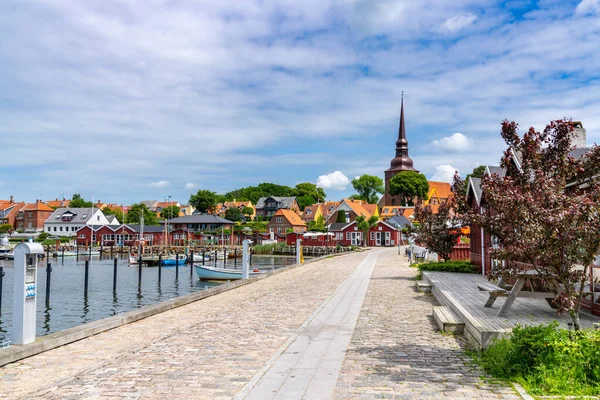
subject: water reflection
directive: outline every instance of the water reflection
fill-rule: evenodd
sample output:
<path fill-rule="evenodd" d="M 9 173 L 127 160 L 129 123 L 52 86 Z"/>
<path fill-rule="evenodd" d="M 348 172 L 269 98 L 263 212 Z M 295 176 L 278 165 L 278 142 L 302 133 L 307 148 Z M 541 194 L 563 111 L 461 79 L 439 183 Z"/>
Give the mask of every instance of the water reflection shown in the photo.
<path fill-rule="evenodd" d="M 219 283 L 199 281 L 193 269 L 188 265 L 179 265 L 179 274 L 189 274 L 178 276 L 175 267 L 143 267 L 141 285 L 138 281 L 139 266 L 130 267 L 126 256 L 117 260 L 117 283 L 114 287 L 114 260 L 108 255 L 102 258 L 92 257 L 89 268 L 89 283 L 87 296 L 84 296 L 85 261 L 91 259 L 81 252 L 79 257 L 61 257 L 48 260 L 52 265 L 51 295 L 49 305 L 45 301 L 47 278 L 46 262 L 42 261 L 38 263 L 38 310 L 37 320 L 39 336 L 76 326 L 84 323 L 119 314 L 140 307 L 219 285 Z M 2 292 L 2 305 L 0 323 L 0 343 L 10 339 L 12 320 L 13 264 L 8 260 L 0 260 L 0 265 L 5 273 Z M 294 258 L 254 256 L 251 265 L 252 269 L 272 270 L 273 265 L 281 266 L 294 263 Z M 226 267 L 241 269 L 241 261 L 228 260 Z M 206 261 L 206 265 L 215 265 L 215 262 Z M 223 266 L 223 261 L 219 260 L 216 266 Z"/>

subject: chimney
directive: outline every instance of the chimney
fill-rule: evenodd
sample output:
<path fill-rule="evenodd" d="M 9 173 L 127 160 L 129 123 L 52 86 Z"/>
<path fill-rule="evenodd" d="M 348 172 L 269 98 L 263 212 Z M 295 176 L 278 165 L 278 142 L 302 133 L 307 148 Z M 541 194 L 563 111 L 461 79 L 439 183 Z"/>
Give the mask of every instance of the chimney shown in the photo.
<path fill-rule="evenodd" d="M 12 194 L 10 197 L 10 199 L 9 203 L 12 204 L 14 203 L 14 198 Z"/>
<path fill-rule="evenodd" d="M 578 121 L 573 121 L 574 133 L 573 131 L 574 135 L 572 141 L 572 147 L 575 148 L 585 148 L 587 147 L 586 136 L 586 131 L 583 127 L 582 122 Z"/>

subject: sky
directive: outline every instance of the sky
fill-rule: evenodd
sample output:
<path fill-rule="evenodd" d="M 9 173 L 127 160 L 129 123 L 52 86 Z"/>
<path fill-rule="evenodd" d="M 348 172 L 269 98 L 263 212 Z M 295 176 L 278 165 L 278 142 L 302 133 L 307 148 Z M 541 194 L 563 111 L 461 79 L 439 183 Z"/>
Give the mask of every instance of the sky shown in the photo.
<path fill-rule="evenodd" d="M 395 153 L 401 97 L 404 92 L 407 137 L 414 166 L 432 180 L 448 180 L 457 169 L 463 176 L 480 164 L 497 164 L 505 147 L 499 133 L 502 119 L 516 120 L 525 131 L 531 125 L 541 130 L 551 120 L 569 116 L 583 122 L 590 146 L 600 138 L 600 0 L 453 0 L 222 0 L 115 0 L 2 0 L 0 6 L 0 197 L 28 201 L 81 194 L 85 198 L 125 204 L 169 197 L 183 204 L 200 188 L 223 193 L 236 188 L 268 182 L 292 186 L 301 182 L 313 182 L 324 188 L 329 198 L 336 200 L 353 193 L 350 181 L 361 174 L 383 175 Z"/>

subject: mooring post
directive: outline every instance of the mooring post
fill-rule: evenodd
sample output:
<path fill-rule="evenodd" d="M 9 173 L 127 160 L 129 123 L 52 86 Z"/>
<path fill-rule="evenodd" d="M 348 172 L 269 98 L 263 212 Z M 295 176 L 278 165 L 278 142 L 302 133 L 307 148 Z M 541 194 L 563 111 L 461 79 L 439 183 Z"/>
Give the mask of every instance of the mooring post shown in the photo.
<path fill-rule="evenodd" d="M 113 265 L 113 291 L 116 291 L 117 283 L 117 268 L 118 258 L 114 258 Z"/>
<path fill-rule="evenodd" d="M 138 259 L 138 286 L 141 286 L 142 278 L 142 267 L 143 259 L 141 253 Z"/>
<path fill-rule="evenodd" d="M 190 276 L 193 276 L 194 262 L 194 251 L 191 251 L 190 254 L 190 258 L 189 262 L 190 266 Z"/>
<path fill-rule="evenodd" d="M 161 279 L 162 267 L 162 254 L 159 254 L 158 263 L 158 281 L 160 284 Z"/>
<path fill-rule="evenodd" d="M 227 260 L 227 255 L 226 250 L 227 249 L 223 248 L 224 264 L 225 267 Z"/>
<path fill-rule="evenodd" d="M 248 279 L 249 277 L 249 270 L 248 243 L 249 245 L 248 240 L 244 240 L 242 243 L 243 248 L 242 252 L 242 279 Z"/>
<path fill-rule="evenodd" d="M 202 264 L 204 267 L 205 263 L 205 250 L 202 250 Z"/>
<path fill-rule="evenodd" d="M 86 260 L 85 263 L 85 268 L 84 287 L 84 297 L 87 297 L 88 295 L 88 290 L 89 272 L 89 260 Z"/>
<path fill-rule="evenodd" d="M 3 278 L 5 274 L 1 265 L 0 268 L 0 314 L 1 316 L 2 304 L 2 292 L 3 282 Z"/>
<path fill-rule="evenodd" d="M 297 239 L 296 242 L 296 264 L 300 264 L 301 262 L 301 256 L 302 252 L 301 245 L 301 239 Z"/>
<path fill-rule="evenodd" d="M 217 265 L 218 255 L 218 254 L 217 250 L 215 250 L 214 254 L 215 258 L 214 256 L 215 260 L 215 266 Z"/>
<path fill-rule="evenodd" d="M 65 250 L 63 246 L 62 251 L 62 262 L 64 265 L 64 254 Z"/>
<path fill-rule="evenodd" d="M 237 268 L 237 248 L 235 248 L 234 251 L 234 268 Z"/>
<path fill-rule="evenodd" d="M 175 263 L 176 269 L 176 274 L 178 277 L 179 267 L 179 256 L 180 255 L 176 254 L 176 259 L 175 257 L 176 265 Z"/>
<path fill-rule="evenodd" d="M 50 303 L 50 297 L 51 281 L 51 277 L 52 267 L 50 262 L 47 262 L 46 273 L 46 299 L 45 297 L 46 304 L 46 308 L 48 308 Z"/>

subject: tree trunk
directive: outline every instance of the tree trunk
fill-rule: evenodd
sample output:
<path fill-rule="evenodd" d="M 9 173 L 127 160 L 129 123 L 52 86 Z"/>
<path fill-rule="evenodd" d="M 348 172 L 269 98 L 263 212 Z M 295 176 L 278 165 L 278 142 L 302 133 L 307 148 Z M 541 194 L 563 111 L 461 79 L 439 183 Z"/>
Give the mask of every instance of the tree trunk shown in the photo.
<path fill-rule="evenodd" d="M 579 316 L 579 306 L 576 306 L 576 308 L 570 311 L 570 313 L 573 323 L 574 329 L 577 331 L 581 329 L 581 326 Z"/>

